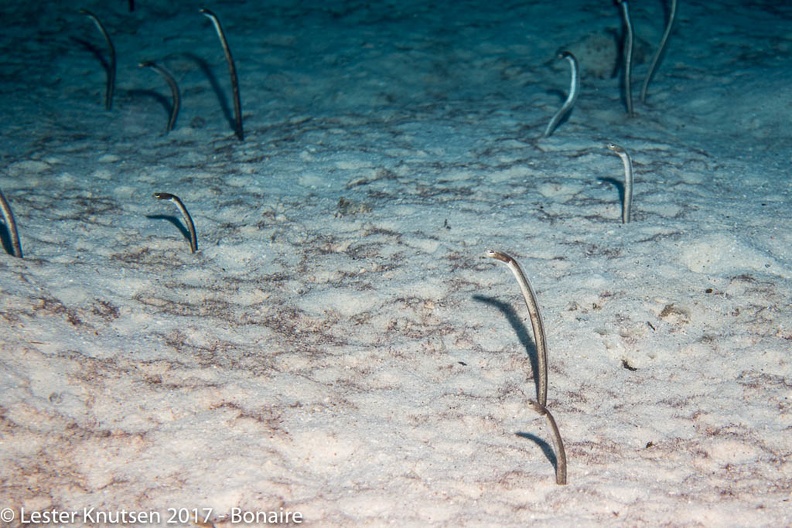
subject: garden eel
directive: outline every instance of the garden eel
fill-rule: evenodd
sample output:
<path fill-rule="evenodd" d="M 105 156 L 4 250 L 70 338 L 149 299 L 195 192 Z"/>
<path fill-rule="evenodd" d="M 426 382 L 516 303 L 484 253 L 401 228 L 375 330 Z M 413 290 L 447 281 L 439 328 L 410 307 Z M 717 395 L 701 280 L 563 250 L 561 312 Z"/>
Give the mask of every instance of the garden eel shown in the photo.
<path fill-rule="evenodd" d="M 622 159 L 625 173 L 624 194 L 623 201 L 622 222 L 626 224 L 630 222 L 632 197 L 633 191 L 633 171 L 631 159 L 629 155 L 625 149 L 617 145 L 610 143 L 607 148 L 617 154 Z"/>
<path fill-rule="evenodd" d="M 19 258 L 23 258 L 16 221 L 9 204 L 2 192 L 0 190 L 0 206 L 6 227 L 10 235 L 12 248 L 12 255 Z"/>
<path fill-rule="evenodd" d="M 199 11 L 212 21 L 219 38 L 228 64 L 233 94 L 233 99 L 235 119 L 235 133 L 240 141 L 244 140 L 239 84 L 235 64 L 224 32 L 219 19 L 215 13 L 208 9 L 204 8 Z"/>
<path fill-rule="evenodd" d="M 559 59 L 565 59 L 570 63 L 571 77 L 569 95 L 563 105 L 553 117 L 545 130 L 543 137 L 550 137 L 560 122 L 571 110 L 579 94 L 580 88 L 580 78 L 578 62 L 573 54 L 568 51 L 562 51 L 558 56 Z"/>
<path fill-rule="evenodd" d="M 116 57 L 115 48 L 109 35 L 105 28 L 97 16 L 93 13 L 85 9 L 80 9 L 79 12 L 91 18 L 103 36 L 107 44 L 109 52 L 109 58 L 105 99 L 105 106 L 106 110 L 111 110 L 115 85 L 116 71 Z"/>
<path fill-rule="evenodd" d="M 634 38 L 632 25 L 628 9 L 627 0 L 616 0 L 621 8 L 626 29 L 626 33 L 623 52 L 625 65 L 624 66 L 624 87 L 628 116 L 633 117 L 633 108 L 631 82 L 632 56 L 633 52 L 633 44 Z"/>
<path fill-rule="evenodd" d="M 671 5 L 668 22 L 658 48 L 654 56 L 643 85 L 640 97 L 642 103 L 645 102 L 649 85 L 654 74 L 656 68 L 662 55 L 670 35 L 675 18 L 677 5 L 677 0 L 671 0 Z"/>
<path fill-rule="evenodd" d="M 174 203 L 181 213 L 189 231 L 191 252 L 194 253 L 198 250 L 197 241 L 197 235 L 193 221 L 188 211 L 180 198 L 173 194 L 162 192 L 153 192 L 153 197 L 160 200 L 167 200 Z"/>
<path fill-rule="evenodd" d="M 160 74 L 168 84 L 172 93 L 172 106 L 169 120 L 166 129 L 166 133 L 171 131 L 174 127 L 179 112 L 181 99 L 179 89 L 175 79 L 171 73 L 166 69 L 151 61 L 146 61 L 139 63 L 139 68 L 148 67 Z"/>

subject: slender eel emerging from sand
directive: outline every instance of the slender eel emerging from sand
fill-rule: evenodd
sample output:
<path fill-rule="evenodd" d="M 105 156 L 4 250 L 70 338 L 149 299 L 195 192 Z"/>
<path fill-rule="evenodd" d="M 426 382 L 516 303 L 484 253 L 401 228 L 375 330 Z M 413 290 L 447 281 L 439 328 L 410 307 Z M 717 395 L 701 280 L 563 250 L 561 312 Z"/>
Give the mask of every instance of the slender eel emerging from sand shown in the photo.
<path fill-rule="evenodd" d="M 567 60 L 570 64 L 571 76 L 570 88 L 568 96 L 563 105 L 553 117 L 545 130 L 543 137 L 550 137 L 560 122 L 572 109 L 577 99 L 580 89 L 580 78 L 578 61 L 572 53 L 568 51 L 563 51 L 559 54 L 558 58 Z"/>
<path fill-rule="evenodd" d="M 547 347 L 543 321 L 539 310 L 536 295 L 531 285 L 520 266 L 514 258 L 500 251 L 488 250 L 487 256 L 505 263 L 514 274 L 521 290 L 528 310 L 537 350 L 538 366 L 537 380 L 538 378 L 537 399 L 541 406 L 546 406 L 547 400 Z"/>
<path fill-rule="evenodd" d="M 628 8 L 627 0 L 615 0 L 620 5 L 626 30 L 623 48 L 624 70 L 624 87 L 628 116 L 633 117 L 633 107 L 631 81 L 632 60 L 634 36 L 633 29 Z"/>
<path fill-rule="evenodd" d="M 631 209 L 633 189 L 633 171 L 631 159 L 629 155 L 625 149 L 617 145 L 610 143 L 607 148 L 617 154 L 622 159 L 625 173 L 624 194 L 623 199 L 622 222 L 626 224 L 630 222 L 631 214 Z"/>
<path fill-rule="evenodd" d="M 552 415 L 546 407 L 547 403 L 547 348 L 543 322 L 539 311 L 535 293 L 520 266 L 514 258 L 502 252 L 489 250 L 487 256 L 506 263 L 515 276 L 522 292 L 528 309 L 535 338 L 538 358 L 538 377 L 537 402 L 533 401 L 528 402 L 531 408 L 546 418 L 552 433 L 557 457 L 556 474 L 556 483 L 564 486 L 567 482 L 567 461 L 559 429 Z"/>
<path fill-rule="evenodd" d="M 640 97 L 641 102 L 645 102 L 649 85 L 655 72 L 657 66 L 661 58 L 670 35 L 675 18 L 677 5 L 677 0 L 671 0 L 671 6 L 668 21 L 663 35 L 661 41 L 652 61 L 643 85 Z"/>
<path fill-rule="evenodd" d="M 153 197 L 160 200 L 167 200 L 173 202 L 179 210 L 188 229 L 190 237 L 190 244 L 191 252 L 194 253 L 198 250 L 196 229 L 191 216 L 180 198 L 172 194 L 163 192 L 153 192 Z"/>
<path fill-rule="evenodd" d="M 166 69 L 151 61 L 146 61 L 139 63 L 139 68 L 148 67 L 160 74 L 168 84 L 172 93 L 172 104 L 170 116 L 165 133 L 172 131 L 174 127 L 180 110 L 181 98 L 179 89 L 175 79 L 171 73 Z"/>
<path fill-rule="evenodd" d="M 107 44 L 109 55 L 106 90 L 105 97 L 105 109 L 111 111 L 115 86 L 116 70 L 116 57 L 115 48 L 108 33 L 98 17 L 93 13 L 85 9 L 80 9 L 80 13 L 85 15 L 91 18 L 103 36 Z"/>
<path fill-rule="evenodd" d="M 555 446 L 557 459 L 556 474 L 556 482 L 559 486 L 567 484 L 567 463 L 565 451 L 559 429 L 551 413 L 543 406 L 536 402 L 531 401 L 529 404 L 533 409 L 541 415 L 545 416 L 552 433 Z"/>
<path fill-rule="evenodd" d="M 209 9 L 204 8 L 199 11 L 209 18 L 212 22 L 216 30 L 225 54 L 229 69 L 233 94 L 233 99 L 235 119 L 235 133 L 240 141 L 244 140 L 241 105 L 238 79 L 234 60 L 224 32 L 218 17 Z"/>
<path fill-rule="evenodd" d="M 2 210 L 2 214 L 6 228 L 10 236 L 12 248 L 12 255 L 19 258 L 23 258 L 16 221 L 9 204 L 2 192 L 0 190 L 0 210 Z"/>

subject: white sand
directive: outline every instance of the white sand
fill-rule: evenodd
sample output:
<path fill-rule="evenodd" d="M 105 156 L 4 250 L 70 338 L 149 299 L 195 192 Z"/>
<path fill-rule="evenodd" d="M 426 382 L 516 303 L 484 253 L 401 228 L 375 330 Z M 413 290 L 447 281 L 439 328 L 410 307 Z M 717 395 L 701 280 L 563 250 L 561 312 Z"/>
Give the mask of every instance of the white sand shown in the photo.
<path fill-rule="evenodd" d="M 679 20 L 645 105 L 637 97 L 662 29 L 662 2 L 636 2 L 635 118 L 626 118 L 619 77 L 596 76 L 615 67 L 616 43 L 601 36 L 620 30 L 619 10 L 609 2 L 220 2 L 209 6 L 221 17 L 239 67 L 246 141 L 233 138 L 228 70 L 213 28 L 191 1 L 141 1 L 131 15 L 123 2 L 85 1 L 112 33 L 120 62 L 114 110 L 103 111 L 105 43 L 90 20 L 60 2 L 6 3 L 2 8 L 3 159 L 0 183 L 17 216 L 25 259 L 0 254 L 0 510 L 31 511 L 160 511 L 165 526 L 169 508 L 211 509 L 210 522 L 230 527 L 232 512 L 301 512 L 306 526 L 792 526 L 792 314 L 790 67 L 792 10 L 782 2 L 680 1 Z M 484 257 L 487 249 L 505 250 L 520 261 L 537 291 L 549 336 L 549 403 L 567 446 L 569 484 L 555 485 L 551 436 L 543 419 L 531 410 L 533 338 L 516 282 L 505 265 Z M 568 65 L 554 54 L 567 45 L 580 56 L 583 89 L 572 115 L 549 139 L 537 140 L 568 90 Z M 155 59 L 174 71 L 184 96 L 176 130 L 164 136 L 170 93 L 161 78 L 136 63 Z M 636 168 L 633 223 L 621 225 L 622 161 L 604 147 L 611 141 L 630 151 Z M 198 225 L 199 253 L 190 254 L 176 207 L 150 198 L 158 190 L 182 197 Z"/>

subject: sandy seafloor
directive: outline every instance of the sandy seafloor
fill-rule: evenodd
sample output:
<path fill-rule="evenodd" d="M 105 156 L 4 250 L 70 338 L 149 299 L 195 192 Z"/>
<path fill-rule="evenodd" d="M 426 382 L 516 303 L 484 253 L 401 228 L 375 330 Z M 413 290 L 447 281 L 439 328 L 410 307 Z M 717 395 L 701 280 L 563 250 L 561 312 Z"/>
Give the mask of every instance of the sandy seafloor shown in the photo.
<path fill-rule="evenodd" d="M 231 93 L 224 55 L 210 22 L 188 1 L 140 1 L 132 14 L 124 2 L 81 2 L 3 2 L 2 9 L 0 186 L 17 216 L 25 259 L 0 254 L 0 508 L 20 510 L 158 511 L 211 508 L 215 526 L 230 526 L 231 510 L 300 512 L 309 526 L 792 526 L 792 233 L 790 215 L 792 8 L 780 1 L 680 1 L 679 19 L 645 104 L 637 95 L 664 26 L 662 1 L 631 4 L 637 39 L 633 79 L 636 116 L 628 119 L 616 67 L 620 12 L 611 2 L 237 1 L 205 4 L 219 14 L 238 63 L 246 140 L 233 137 Z M 537 292 L 549 335 L 549 403 L 567 446 L 569 484 L 556 486 L 550 431 L 526 402 L 536 397 L 532 371 L 533 339 L 516 281 L 506 266 L 484 256 L 487 248 L 504 251 L 519 259 Z M 569 68 L 554 55 L 566 47 L 576 52 L 583 68 L 582 91 L 572 115 L 549 139 L 538 139 L 568 90 Z M 99 14 L 114 39 L 119 61 L 114 108 L 103 110 L 105 42 L 79 6 Z M 184 96 L 177 128 L 164 135 L 171 94 L 160 77 L 136 63 L 155 59 L 175 73 Z M 631 152 L 635 167 L 633 222 L 621 224 L 622 163 L 605 144 L 618 143 Z M 191 255 L 177 208 L 150 197 L 157 190 L 182 197 L 198 225 L 199 252 Z"/>

